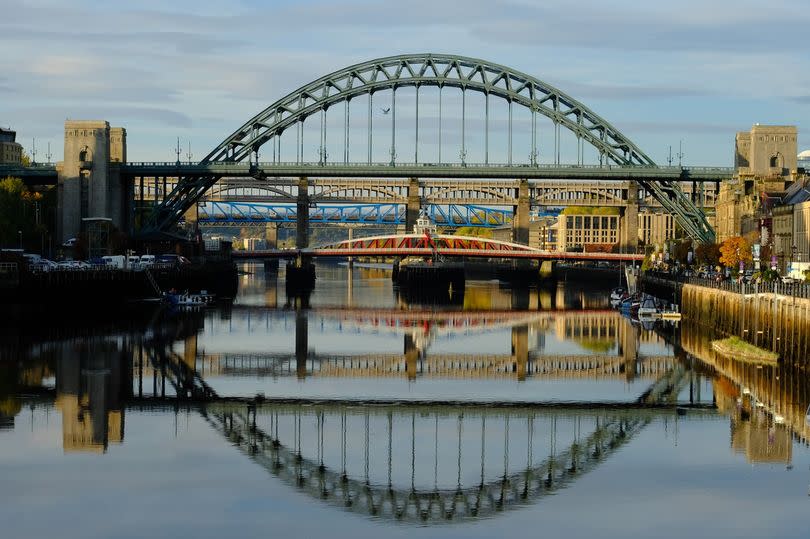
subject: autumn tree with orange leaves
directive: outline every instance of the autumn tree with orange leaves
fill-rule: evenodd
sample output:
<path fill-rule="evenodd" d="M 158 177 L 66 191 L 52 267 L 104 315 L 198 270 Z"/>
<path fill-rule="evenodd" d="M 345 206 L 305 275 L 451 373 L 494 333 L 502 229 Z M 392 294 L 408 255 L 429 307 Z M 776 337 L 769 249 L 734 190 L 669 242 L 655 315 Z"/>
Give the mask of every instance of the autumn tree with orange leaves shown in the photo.
<path fill-rule="evenodd" d="M 753 258 L 751 250 L 751 246 L 745 238 L 740 236 L 736 236 L 727 239 L 720 245 L 720 263 L 733 270 L 738 270 L 740 262 L 747 263 L 752 262 Z"/>

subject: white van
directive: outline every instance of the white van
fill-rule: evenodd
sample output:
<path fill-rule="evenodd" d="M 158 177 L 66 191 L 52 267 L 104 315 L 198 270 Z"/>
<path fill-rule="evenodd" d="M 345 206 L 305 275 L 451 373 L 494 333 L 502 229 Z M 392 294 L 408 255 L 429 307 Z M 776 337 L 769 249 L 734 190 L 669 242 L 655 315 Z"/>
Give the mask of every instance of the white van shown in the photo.
<path fill-rule="evenodd" d="M 103 256 L 102 259 L 104 263 L 108 268 L 123 269 L 124 265 L 125 257 L 122 255 L 113 255 L 111 256 Z"/>
<path fill-rule="evenodd" d="M 146 268 L 146 267 L 150 267 L 154 265 L 156 260 L 156 256 L 155 255 L 151 255 L 145 254 L 147 255 L 141 255 L 140 260 L 140 266 Z"/>
<path fill-rule="evenodd" d="M 127 266 L 129 270 L 136 270 L 140 269 L 140 257 L 135 255 L 131 255 L 127 257 Z"/>

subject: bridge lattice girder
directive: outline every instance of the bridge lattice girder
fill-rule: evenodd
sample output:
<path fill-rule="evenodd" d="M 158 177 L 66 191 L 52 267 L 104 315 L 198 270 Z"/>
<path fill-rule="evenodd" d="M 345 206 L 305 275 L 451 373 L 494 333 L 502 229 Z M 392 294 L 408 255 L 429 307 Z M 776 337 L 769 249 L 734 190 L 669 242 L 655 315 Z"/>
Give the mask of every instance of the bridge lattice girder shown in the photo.
<path fill-rule="evenodd" d="M 460 485 L 456 488 L 427 490 L 380 485 L 352 477 L 306 457 L 284 444 L 277 436 L 258 427 L 247 413 L 214 413 L 204 415 L 210 424 L 234 445 L 273 475 L 313 497 L 349 511 L 402 522 L 443 524 L 493 516 L 504 511 L 517 509 L 569 486 L 579 477 L 594 469 L 603 461 L 626 444 L 649 423 L 648 419 L 601 417 L 595 431 L 538 463 L 496 479 L 469 486 Z"/>
<path fill-rule="evenodd" d="M 654 167 L 655 163 L 623 134 L 580 102 L 541 80 L 505 66 L 473 58 L 439 54 L 415 54 L 383 58 L 357 64 L 327 75 L 300 88 L 277 101 L 255 116 L 222 142 L 203 159 L 202 163 L 242 161 L 249 158 L 265 143 L 312 115 L 358 96 L 405 86 L 446 86 L 481 92 L 520 105 L 549 118 L 558 126 L 562 126 L 595 148 L 607 160 L 620 165 Z M 641 178 L 638 183 L 656 197 L 667 211 L 671 212 L 691 237 L 705 242 L 714 241 L 714 233 L 703 214 L 684 194 L 675 181 L 661 180 L 652 181 Z M 219 178 L 210 177 L 184 177 L 155 212 L 154 230 L 164 231 L 179 221 L 182 216 Z"/>
<path fill-rule="evenodd" d="M 295 223 L 297 219 L 297 205 L 280 205 L 234 202 L 224 202 L 212 201 L 198 207 L 198 223 L 220 226 L 225 225 L 234 225 L 238 226 L 260 223 Z M 359 204 L 355 205 L 318 206 L 309 209 L 309 224 L 406 225 L 405 208 L 398 204 Z M 425 212 L 432 222 L 440 226 L 500 227 L 508 224 L 513 215 L 511 211 L 480 206 L 464 205 L 441 206 L 432 204 L 425 208 Z"/>

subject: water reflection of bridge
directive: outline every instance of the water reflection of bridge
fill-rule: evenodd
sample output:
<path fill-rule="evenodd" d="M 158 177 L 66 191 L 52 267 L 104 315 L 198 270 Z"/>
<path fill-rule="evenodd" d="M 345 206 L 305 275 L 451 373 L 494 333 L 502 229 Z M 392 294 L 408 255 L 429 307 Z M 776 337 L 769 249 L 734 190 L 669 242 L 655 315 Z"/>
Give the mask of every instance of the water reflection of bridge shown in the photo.
<path fill-rule="evenodd" d="M 639 354 L 639 343 L 656 337 L 646 333 L 642 339 L 639 330 L 613 310 L 569 311 L 409 311 L 393 309 L 338 309 L 320 308 L 307 311 L 282 311 L 243 307 L 231 313 L 228 332 L 272 333 L 278 329 L 271 326 L 271 321 L 294 319 L 295 350 L 288 352 L 209 353 L 198 349 L 196 336 L 187 340 L 182 354 L 189 368 L 208 376 L 224 374 L 279 377 L 284 376 L 380 377 L 405 376 L 412 380 L 421 377 L 510 377 L 524 380 L 528 377 L 573 378 L 617 378 L 656 377 L 674 366 L 672 356 L 645 356 Z M 403 353 L 338 355 L 313 351 L 309 345 L 310 326 L 323 329 L 326 324 L 330 330 L 389 333 L 403 336 Z M 508 353 L 429 354 L 429 346 L 436 338 L 452 336 L 462 339 L 467 335 L 505 329 L 511 331 L 511 348 Z M 559 339 L 578 343 L 583 350 L 563 353 L 548 353 L 544 351 L 545 333 L 553 330 Z"/>
<path fill-rule="evenodd" d="M 144 412 L 201 414 L 229 443 L 282 481 L 315 498 L 358 513 L 382 519 L 427 524 L 452 523 L 491 516 L 532 503 L 568 487 L 609 458 L 654 418 L 674 416 L 674 400 L 686 383 L 685 368 L 675 360 L 660 363 L 661 372 L 638 401 L 619 403 L 514 403 L 502 407 L 493 403 L 396 403 L 319 402 L 293 403 L 250 398 L 235 399 L 217 395 L 207 382 L 195 353 L 192 364 L 171 345 L 192 343 L 194 332 L 172 332 L 171 320 L 163 320 L 164 331 L 56 342 L 36 348 L 40 358 L 54 363 L 55 385 L 29 404 L 53 403 L 62 411 L 63 449 L 104 451 L 109 443 L 123 443 L 125 414 Z M 623 356 L 610 357 L 570 357 L 553 360 L 569 363 L 571 369 L 605 368 L 623 363 Z M 472 362 L 459 355 L 447 358 L 449 371 L 456 372 L 458 363 Z M 513 355 L 497 356 L 506 371 Z M 333 368 L 336 357 L 321 362 L 322 366 Z M 137 427 L 130 427 L 128 436 L 137 436 Z M 532 355 L 532 361 L 554 363 Z M 402 355 L 390 360 L 402 366 Z M 441 355 L 425 359 L 442 361 Z"/>

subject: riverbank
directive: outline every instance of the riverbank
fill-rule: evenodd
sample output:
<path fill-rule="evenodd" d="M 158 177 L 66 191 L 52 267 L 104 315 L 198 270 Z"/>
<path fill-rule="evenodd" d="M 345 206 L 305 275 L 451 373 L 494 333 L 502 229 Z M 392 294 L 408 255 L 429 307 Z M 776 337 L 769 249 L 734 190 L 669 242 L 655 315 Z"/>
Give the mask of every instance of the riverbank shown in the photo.
<path fill-rule="evenodd" d="M 146 271 L 132 271 L 116 269 L 84 269 L 44 272 L 21 271 L 16 286 L 7 287 L 0 298 L 0 303 L 8 305 L 42 304 L 47 305 L 70 305 L 76 308 L 123 303 L 160 297 L 161 292 L 173 289 L 198 291 L 204 289 L 222 297 L 232 297 L 237 293 L 237 268 L 232 262 L 220 261 L 207 261 L 202 263 L 176 267 L 157 268 Z"/>
<path fill-rule="evenodd" d="M 667 280 L 659 276 L 644 275 L 641 279 L 641 287 L 647 293 L 663 298 L 671 298 L 680 305 L 683 318 L 716 331 L 725 336 L 735 336 L 750 344 L 776 353 L 782 360 L 803 368 L 810 368 L 810 298 L 790 294 L 791 288 L 782 284 L 762 288 L 765 292 L 752 285 L 740 286 L 733 283 L 716 285 L 712 283 L 700 284 Z"/>

